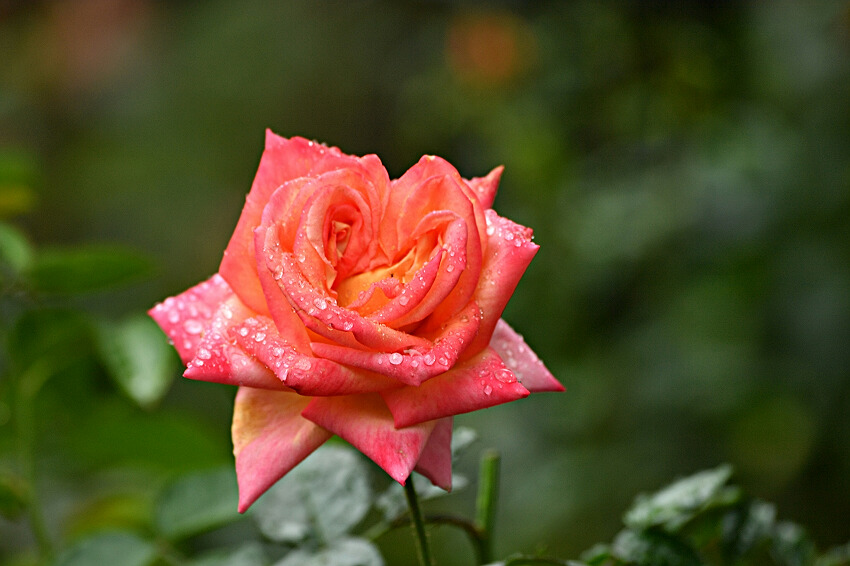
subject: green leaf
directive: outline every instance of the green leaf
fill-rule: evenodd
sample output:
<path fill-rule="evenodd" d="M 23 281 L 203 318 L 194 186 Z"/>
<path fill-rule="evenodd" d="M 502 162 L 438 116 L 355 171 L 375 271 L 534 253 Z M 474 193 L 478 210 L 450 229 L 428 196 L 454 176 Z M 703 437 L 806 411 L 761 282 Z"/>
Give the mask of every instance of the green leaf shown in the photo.
<path fill-rule="evenodd" d="M 803 528 L 793 523 L 784 522 L 777 525 L 775 530 L 772 550 L 772 554 L 777 564 L 781 566 L 806 566 L 814 563 L 815 553 L 815 546 Z"/>
<path fill-rule="evenodd" d="M 266 566 L 269 562 L 263 548 L 259 543 L 252 542 L 234 548 L 226 549 L 218 549 L 190 562 L 188 566 Z"/>
<path fill-rule="evenodd" d="M 124 532 L 114 532 L 101 534 L 82 540 L 60 555 L 54 566 L 90 566 L 94 565 L 125 566 L 146 566 L 153 561 L 157 553 L 154 544 L 140 538 L 133 534 Z"/>
<path fill-rule="evenodd" d="M 738 560 L 770 542 L 774 530 L 776 511 L 773 505 L 760 501 L 755 501 L 744 507 L 727 513 L 723 522 L 723 545 L 727 554 L 733 561 Z"/>
<path fill-rule="evenodd" d="M 146 409 L 156 405 L 167 392 L 175 376 L 175 369 L 173 351 L 162 332 L 153 320 L 144 315 L 136 315 L 117 324 L 103 323 L 98 334 L 98 345 L 105 367 L 112 378 L 125 393 L 138 404 Z"/>
<path fill-rule="evenodd" d="M 64 294 L 78 294 L 110 288 L 140 279 L 152 270 L 152 262 L 148 257 L 137 251 L 124 247 L 109 245 L 88 245 L 80 247 L 59 248 L 43 251 L 36 256 L 27 273 L 33 288 L 41 293 Z"/>
<path fill-rule="evenodd" d="M 91 325 L 87 317 L 76 311 L 57 309 L 38 309 L 24 312 L 15 322 L 7 338 L 8 351 L 13 371 L 21 373 L 38 361 L 55 369 L 66 366 L 71 360 L 81 358 L 91 353 Z"/>
<path fill-rule="evenodd" d="M 31 263 L 33 256 L 33 250 L 30 243 L 24 234 L 13 226 L 4 222 L 0 222 L 0 266 L 8 266 L 11 273 L 18 274 L 28 268 Z"/>
<path fill-rule="evenodd" d="M 669 532 L 675 532 L 697 514 L 715 505 L 727 505 L 738 499 L 739 495 L 737 490 L 724 489 L 725 484 L 732 475 L 732 466 L 724 465 L 717 468 L 700 472 L 676 482 L 650 496 L 639 495 L 633 506 L 624 516 L 624 522 L 628 527 L 638 530 L 660 525 Z"/>
<path fill-rule="evenodd" d="M 265 493 L 253 507 L 253 515 L 261 531 L 270 539 L 282 542 L 299 542 L 312 535 L 327 543 L 349 532 L 367 513 L 371 504 L 371 492 L 366 469 L 358 453 L 349 447 L 336 445 L 326 445 L 312 454 Z"/>
<path fill-rule="evenodd" d="M 217 470 L 194 474 L 180 478 L 166 488 L 157 501 L 155 513 L 155 523 L 159 532 L 170 540 L 178 540 L 201 533 L 237 520 L 241 517 L 237 511 L 238 496 L 235 474 L 231 466 Z"/>
<path fill-rule="evenodd" d="M 0 515 L 12 520 L 19 518 L 25 512 L 29 499 L 29 487 L 23 478 L 7 470 L 0 470 Z"/>
<path fill-rule="evenodd" d="M 816 566 L 846 566 L 850 565 L 850 543 L 841 546 L 835 547 L 831 549 L 818 558 L 816 562 L 815 561 Z"/>
<path fill-rule="evenodd" d="M 621 561 L 633 564 L 651 566 L 698 566 L 702 563 L 693 549 L 679 540 L 659 531 L 649 531 L 637 532 L 629 530 L 624 530 L 619 533 L 613 542 L 611 548 L 611 554 Z"/>
<path fill-rule="evenodd" d="M 316 552 L 299 549 L 292 551 L 273 566 L 383 566 L 384 562 L 377 548 L 369 541 L 359 538 L 342 538 L 335 541 L 328 546 Z"/>

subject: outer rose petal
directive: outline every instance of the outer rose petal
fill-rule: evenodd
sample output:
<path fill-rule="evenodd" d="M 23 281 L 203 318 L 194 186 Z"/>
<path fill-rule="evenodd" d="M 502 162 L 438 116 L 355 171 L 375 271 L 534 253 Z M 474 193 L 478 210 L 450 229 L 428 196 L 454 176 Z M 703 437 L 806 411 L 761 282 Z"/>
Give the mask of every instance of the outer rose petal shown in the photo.
<path fill-rule="evenodd" d="M 531 230 L 499 216 L 490 208 L 486 213 L 488 242 L 480 279 L 473 298 L 481 308 L 484 315 L 479 332 L 474 342 L 467 351 L 471 353 L 478 352 L 489 344 L 494 329 L 506 305 L 522 276 L 539 247 L 531 241 Z"/>
<path fill-rule="evenodd" d="M 516 332 L 501 318 L 497 324 L 491 340 L 490 345 L 500 356 L 508 368 L 516 375 L 518 380 L 531 392 L 564 392 L 564 388 L 548 370 L 537 356 L 526 344 L 521 335 Z"/>
<path fill-rule="evenodd" d="M 445 373 L 430 380 L 417 387 L 407 387 L 383 392 L 382 395 L 392 413 L 396 427 L 405 427 L 432 420 L 486 408 L 526 397 L 530 393 L 504 365 L 499 356 L 489 348 L 480 354 Z"/>
<path fill-rule="evenodd" d="M 278 334 L 272 321 L 265 317 L 255 317 L 247 320 L 232 333 L 232 337 L 240 347 L 274 371 L 280 381 L 300 394 L 313 396 L 346 395 L 377 391 L 398 386 L 397 381 L 382 375 L 357 372 L 329 360 L 302 354 L 290 345 Z"/>
<path fill-rule="evenodd" d="M 477 196 L 483 208 L 487 209 L 491 208 L 495 198 L 499 183 L 504 167 L 500 166 L 495 168 L 485 177 L 468 179 L 467 183 Z"/>
<path fill-rule="evenodd" d="M 230 298 L 221 305 L 205 330 L 197 349 L 195 358 L 189 362 L 183 376 L 192 379 L 266 389 L 288 390 L 289 388 L 276 378 L 269 368 L 247 354 L 234 344 L 230 336 L 234 327 L 253 315 L 252 311 L 243 305 L 235 295 L 231 294 Z"/>
<path fill-rule="evenodd" d="M 216 274 L 206 281 L 195 286 L 175 297 L 171 297 L 153 307 L 147 312 L 159 325 L 174 345 L 184 364 L 190 362 L 194 357 L 203 332 L 210 322 L 220 303 L 226 300 L 232 293 L 231 289 L 220 275 Z"/>
<path fill-rule="evenodd" d="M 232 431 L 239 489 L 239 512 L 243 512 L 265 491 L 330 437 L 331 433 L 303 418 L 300 413 L 310 403 L 310 398 L 291 393 L 266 391 L 250 388 L 240 388 L 236 398 Z"/>
<path fill-rule="evenodd" d="M 364 395 L 314 398 L 302 413 L 304 417 L 341 437 L 371 459 L 394 479 L 403 485 L 420 458 L 435 424 L 433 421 L 402 429 L 395 429 L 392 415 L 378 394 L 362 394 Z"/>
<path fill-rule="evenodd" d="M 451 446 L 453 417 L 447 417 L 437 421 L 429 439 L 417 464 L 415 470 L 426 477 L 435 485 L 447 491 L 451 491 L 452 483 L 452 457 Z"/>

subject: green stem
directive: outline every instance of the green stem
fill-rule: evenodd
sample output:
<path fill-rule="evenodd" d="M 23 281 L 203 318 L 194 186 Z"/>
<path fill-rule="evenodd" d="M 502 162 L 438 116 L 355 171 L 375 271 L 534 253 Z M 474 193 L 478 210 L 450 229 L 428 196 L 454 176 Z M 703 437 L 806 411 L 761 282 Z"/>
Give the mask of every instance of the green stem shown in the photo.
<path fill-rule="evenodd" d="M 482 457 L 479 472 L 479 487 L 476 502 L 476 517 L 475 524 L 479 533 L 478 546 L 479 564 L 487 564 L 493 561 L 493 532 L 499 488 L 499 474 L 500 456 L 498 452 L 491 450 L 487 450 Z"/>
<path fill-rule="evenodd" d="M 410 510 L 413 525 L 416 536 L 420 566 L 434 566 L 430 551 L 421 510 L 418 503 L 418 498 L 416 493 L 412 476 L 407 479 L 404 485 L 405 492 Z"/>

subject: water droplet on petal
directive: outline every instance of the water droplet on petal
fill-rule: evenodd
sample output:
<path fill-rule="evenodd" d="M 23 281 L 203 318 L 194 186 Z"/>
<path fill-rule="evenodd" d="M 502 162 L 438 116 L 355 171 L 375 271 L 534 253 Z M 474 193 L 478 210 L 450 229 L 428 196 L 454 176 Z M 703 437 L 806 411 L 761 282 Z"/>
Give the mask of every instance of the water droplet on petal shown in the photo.
<path fill-rule="evenodd" d="M 423 359 L 424 363 L 428 366 L 432 366 L 435 361 L 435 357 L 431 352 L 424 354 Z"/>
<path fill-rule="evenodd" d="M 197 358 L 199 358 L 203 360 L 207 360 L 211 358 L 211 353 L 208 349 L 204 348 L 199 348 L 197 352 Z"/>
<path fill-rule="evenodd" d="M 502 383 L 512 383 L 516 381 L 516 378 L 513 373 L 508 368 L 504 368 L 499 370 L 495 373 L 495 377 Z"/>
<path fill-rule="evenodd" d="M 325 310 L 327 307 L 327 301 L 320 297 L 318 297 L 314 299 L 313 303 L 317 308 L 321 310 Z"/>
<path fill-rule="evenodd" d="M 484 388 L 484 393 L 489 396 L 492 392 L 492 387 L 488 385 Z"/>
<path fill-rule="evenodd" d="M 350 321 L 345 321 L 342 323 L 342 327 L 344 331 L 350 331 L 353 327 L 353 323 Z"/>
<path fill-rule="evenodd" d="M 411 367 L 416 368 L 419 366 L 419 362 L 417 359 L 413 359 L 410 363 Z"/>
<path fill-rule="evenodd" d="M 448 360 L 443 356 L 441 356 L 437 361 L 440 365 L 444 365 L 442 366 L 448 365 Z"/>
<path fill-rule="evenodd" d="M 389 355 L 389 362 L 394 365 L 398 365 L 402 363 L 403 359 L 403 358 L 402 354 L 396 352 Z"/>
<path fill-rule="evenodd" d="M 170 311 L 167 318 L 170 323 L 175 324 L 179 321 L 179 314 L 177 311 L 171 310 L 173 311 Z"/>
<path fill-rule="evenodd" d="M 311 369 L 312 365 L 309 359 L 301 358 L 296 362 L 294 366 L 295 368 L 303 371 L 307 371 Z"/>
<path fill-rule="evenodd" d="M 514 239 L 514 234 L 511 232 L 506 232 L 504 236 L 505 240 L 510 241 Z"/>
<path fill-rule="evenodd" d="M 454 271 L 454 266 L 453 264 L 449 264 L 446 268 L 446 270 L 449 274 L 450 273 Z"/>
<path fill-rule="evenodd" d="M 199 321 L 191 319 L 193 320 L 187 320 L 184 324 L 184 330 L 189 334 L 195 335 L 200 334 L 203 330 L 203 325 Z"/>
<path fill-rule="evenodd" d="M 246 337 L 247 336 L 249 332 L 247 328 L 245 327 L 243 327 L 239 329 L 239 334 L 244 337 Z"/>
<path fill-rule="evenodd" d="M 261 342 L 266 338 L 266 334 L 262 332 L 259 332 L 254 335 L 254 340 L 257 342 Z"/>
<path fill-rule="evenodd" d="M 495 227 L 493 225 L 489 224 L 488 225 L 486 230 L 486 234 L 489 236 L 491 236 L 493 235 L 495 231 Z"/>
<path fill-rule="evenodd" d="M 405 296 L 406 295 L 401 295 L 399 298 L 399 302 L 402 306 L 407 305 L 409 301 L 409 297 Z"/>

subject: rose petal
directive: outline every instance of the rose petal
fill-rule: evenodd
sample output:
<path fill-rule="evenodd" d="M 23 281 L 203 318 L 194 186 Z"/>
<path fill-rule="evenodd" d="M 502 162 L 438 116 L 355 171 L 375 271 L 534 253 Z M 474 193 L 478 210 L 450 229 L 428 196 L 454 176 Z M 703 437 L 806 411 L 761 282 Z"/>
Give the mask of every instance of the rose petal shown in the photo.
<path fill-rule="evenodd" d="M 382 395 L 393 415 L 396 427 L 405 427 L 432 420 L 486 408 L 523 398 L 529 395 L 529 391 L 519 383 L 513 373 L 507 369 L 496 352 L 489 348 L 480 354 L 445 373 L 430 380 L 417 387 L 407 387 L 383 392 Z"/>
<path fill-rule="evenodd" d="M 287 297 L 300 317 L 309 316 L 325 323 L 325 328 L 350 332 L 365 347 L 380 351 L 397 351 L 416 347 L 427 348 L 431 346 L 430 341 L 391 328 L 385 325 L 368 320 L 355 312 L 341 307 L 313 287 L 304 279 L 292 254 L 282 253 L 275 256 L 269 263 L 275 274 Z M 269 230 L 267 238 L 271 239 L 275 238 L 274 230 Z M 315 332 L 322 334 L 322 326 L 315 326 Z"/>
<path fill-rule="evenodd" d="M 383 180 L 383 187 L 389 183 L 388 176 L 379 159 L 372 154 L 359 158 L 344 154 L 337 148 L 329 147 L 298 137 L 287 139 L 277 136 L 267 129 L 265 148 L 251 189 L 233 235 L 225 251 L 219 271 L 243 302 L 258 313 L 266 314 L 265 298 L 257 275 L 253 231 L 261 222 L 262 213 L 272 194 L 286 182 L 306 176 L 313 176 L 339 169 L 350 169 L 362 171 L 371 178 Z"/>
<path fill-rule="evenodd" d="M 446 323 L 440 334 L 434 337 L 434 342 L 425 348 L 413 348 L 398 352 L 389 353 L 359 350 L 318 342 L 311 343 L 312 350 L 317 356 L 351 366 L 392 377 L 405 384 L 416 386 L 446 371 L 453 366 L 467 346 L 472 342 L 478 330 L 480 313 L 476 303 L 470 303 L 465 310 Z"/>
<path fill-rule="evenodd" d="M 379 395 L 374 393 L 353 396 L 329 397 L 314 398 L 302 412 L 303 416 L 344 439 L 371 459 L 394 479 L 403 485 L 421 456 L 435 423 L 429 422 L 401 429 L 395 429 L 392 415 Z"/>
<path fill-rule="evenodd" d="M 332 434 L 301 416 L 301 411 L 310 403 L 310 398 L 291 393 L 266 391 L 243 387 L 237 393 L 233 418 L 232 433 L 239 491 L 239 513 L 243 512 L 264 492 L 278 480 L 328 439 Z"/>
<path fill-rule="evenodd" d="M 452 453 L 451 448 L 453 417 L 447 417 L 437 421 L 425 447 L 416 465 L 414 470 L 428 478 L 433 484 L 447 491 L 451 491 L 452 483 Z"/>
<path fill-rule="evenodd" d="M 382 375 L 355 372 L 332 361 L 301 354 L 278 334 L 272 321 L 266 317 L 258 316 L 246 320 L 243 324 L 233 329 L 231 336 L 241 348 L 271 369 L 282 383 L 302 395 L 318 396 L 337 395 L 346 395 L 377 391 L 399 386 L 394 380 Z"/>
<path fill-rule="evenodd" d="M 184 365 L 194 358 L 203 333 L 209 324 L 220 303 L 227 299 L 233 293 L 221 275 L 216 274 L 206 281 L 195 286 L 177 296 L 169 298 L 150 309 L 148 313 L 158 324 L 173 343 Z"/>
<path fill-rule="evenodd" d="M 488 241 L 481 276 L 473 298 L 484 312 L 480 329 L 474 344 L 469 347 L 468 352 L 473 353 L 479 351 L 489 344 L 493 331 L 518 283 L 539 247 L 531 241 L 532 230 L 499 216 L 491 209 L 486 211 Z"/>
<path fill-rule="evenodd" d="M 205 331 L 196 351 L 194 359 L 189 362 L 183 375 L 190 379 L 267 389 L 290 390 L 270 369 L 247 354 L 234 344 L 230 337 L 233 328 L 254 314 L 232 293 L 230 298 L 219 307 Z"/>
<path fill-rule="evenodd" d="M 495 168 L 485 177 L 474 178 L 467 180 L 467 183 L 477 196 L 479 201 L 484 209 L 488 209 L 492 207 L 504 167 L 500 166 Z"/>
<path fill-rule="evenodd" d="M 516 332 L 501 318 L 497 323 L 491 339 L 490 345 L 499 355 L 510 370 L 515 374 L 522 385 L 532 392 L 563 392 L 565 389 L 549 371 L 538 357 L 526 344 L 522 336 Z"/>

